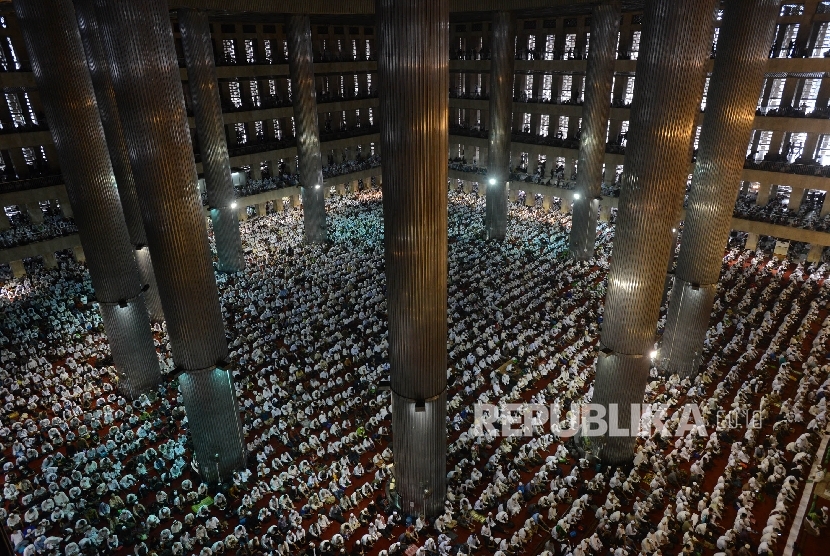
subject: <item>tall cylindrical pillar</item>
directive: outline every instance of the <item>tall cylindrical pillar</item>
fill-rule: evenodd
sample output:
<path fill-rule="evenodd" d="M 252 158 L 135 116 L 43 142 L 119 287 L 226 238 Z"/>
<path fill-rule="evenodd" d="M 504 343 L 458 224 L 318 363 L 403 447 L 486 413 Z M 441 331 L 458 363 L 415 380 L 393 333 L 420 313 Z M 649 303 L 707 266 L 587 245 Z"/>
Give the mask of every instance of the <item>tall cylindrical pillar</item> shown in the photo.
<path fill-rule="evenodd" d="M 309 15 L 289 15 L 287 23 L 288 39 L 288 58 L 292 92 L 292 101 L 296 130 L 298 162 L 303 204 L 305 238 L 308 243 L 324 243 L 327 237 L 325 207 L 323 189 L 322 160 L 320 150 L 320 145 L 315 82 L 313 67 L 313 51 Z"/>
<path fill-rule="evenodd" d="M 102 29 L 116 97 L 136 183 L 141 210 L 167 324 L 173 358 L 177 368 L 196 457 L 202 475 L 208 482 L 226 478 L 245 461 L 244 437 L 236 403 L 233 382 L 226 363 L 227 346 L 205 223 L 197 190 L 197 178 L 167 3 L 163 0 L 96 0 L 96 10 Z"/>
<path fill-rule="evenodd" d="M 491 36 L 491 59 L 489 111 L 490 121 L 487 172 L 485 226 L 488 239 L 504 239 L 506 233 L 508 200 L 507 188 L 509 177 L 513 95 L 515 51 L 515 20 L 513 14 L 507 11 L 494 12 Z"/>
<path fill-rule="evenodd" d="M 161 376 L 136 265 L 96 103 L 95 95 L 71 0 L 22 0 L 14 4 L 52 137 L 57 151 L 82 244 L 116 368 L 120 375 L 120 387 L 128 396 L 135 397 L 158 385 Z"/>
<path fill-rule="evenodd" d="M 216 73 L 211 35 L 206 12 L 189 9 L 180 9 L 177 14 L 187 68 L 188 81 L 204 173 L 206 192 L 220 270 L 226 272 L 237 272 L 244 268 L 245 262 L 238 222 L 234 188 L 233 186 Z"/>
<path fill-rule="evenodd" d="M 602 179 L 602 167 L 605 155 L 606 136 L 610 106 L 610 100 L 616 55 L 616 43 L 621 15 L 619 1 L 594 6 L 591 20 L 591 42 L 587 62 L 578 165 L 570 242 L 571 256 L 577 260 L 587 260 L 593 257 Z"/>
<path fill-rule="evenodd" d="M 378 0 L 376 13 L 379 36 L 379 77 L 380 141 L 383 154 L 384 224 L 393 422 L 392 430 L 396 485 L 406 512 L 433 515 L 442 512 L 446 492 L 447 246 L 447 202 L 448 100 L 449 0 Z"/>
<path fill-rule="evenodd" d="M 76 0 L 74 4 L 77 21 L 94 89 L 99 112 L 105 135 L 106 141 L 130 240 L 134 248 L 141 282 L 146 289 L 144 295 L 145 301 L 151 320 L 162 323 L 164 318 L 154 273 L 143 224 L 134 180 L 111 80 L 94 6 L 94 0 Z"/>
<path fill-rule="evenodd" d="M 642 402 L 650 365 L 650 358 L 673 238 L 672 228 L 678 220 L 685 190 L 693 128 L 701 97 L 714 22 L 715 1 L 679 2 L 672 0 L 654 0 L 646 5 L 629 135 L 614 244 L 614 256 L 609 275 L 601 340 L 604 350 L 598 361 L 593 401 L 606 407 L 607 412 L 619 416 L 618 423 L 609 423 L 614 434 L 594 439 L 603 460 L 613 464 L 630 461 L 637 431 L 618 432 L 630 428 L 627 417 L 632 405 Z"/>
<path fill-rule="evenodd" d="M 730 229 L 733 210 L 741 182 L 745 151 L 752 130 L 758 96 L 762 86 L 769 48 L 773 41 L 780 0 L 735 0 L 726 4 L 715 64 L 711 80 L 685 220 L 685 224 L 664 336 L 660 352 L 661 367 L 668 372 L 690 377 L 697 371 Z"/>

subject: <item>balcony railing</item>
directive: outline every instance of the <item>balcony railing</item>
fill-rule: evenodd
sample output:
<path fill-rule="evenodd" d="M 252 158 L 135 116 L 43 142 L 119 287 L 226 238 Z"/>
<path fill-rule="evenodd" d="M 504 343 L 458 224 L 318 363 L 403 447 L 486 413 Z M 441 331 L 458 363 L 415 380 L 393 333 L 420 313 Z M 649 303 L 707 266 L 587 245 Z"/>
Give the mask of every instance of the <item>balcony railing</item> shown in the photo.
<path fill-rule="evenodd" d="M 0 193 L 4 193 L 22 191 L 63 184 L 64 182 L 62 174 L 56 174 L 20 179 L 14 178 L 4 179 L 6 176 L 0 176 Z"/>

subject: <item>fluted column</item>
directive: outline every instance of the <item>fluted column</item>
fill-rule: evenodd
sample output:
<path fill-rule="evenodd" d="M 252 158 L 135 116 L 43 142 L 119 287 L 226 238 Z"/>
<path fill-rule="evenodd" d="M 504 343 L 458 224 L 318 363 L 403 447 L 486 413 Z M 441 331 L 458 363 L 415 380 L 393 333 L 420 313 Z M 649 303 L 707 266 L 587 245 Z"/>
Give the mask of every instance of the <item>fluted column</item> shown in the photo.
<path fill-rule="evenodd" d="M 513 14 L 507 11 L 494 12 L 491 36 L 491 52 L 490 95 L 489 106 L 490 122 L 487 172 L 485 225 L 488 239 L 501 239 L 505 237 L 507 223 L 508 189 L 511 138 L 515 47 L 515 20 Z"/>
<path fill-rule="evenodd" d="M 289 15 L 287 18 L 289 70 L 292 89 L 292 102 L 295 122 L 299 173 L 303 203 L 305 240 L 310 243 L 324 243 L 327 236 L 324 197 L 322 186 L 323 182 L 315 83 L 313 67 L 313 53 L 309 15 Z"/>
<path fill-rule="evenodd" d="M 713 29 L 715 1 L 678 2 L 673 0 L 653 0 L 646 5 L 629 135 L 614 244 L 614 255 L 609 274 L 601 342 L 604 348 L 597 362 L 597 374 L 593 400 L 619 416 L 619 422 L 612 425 L 629 429 L 631 404 L 642 402 L 649 371 L 650 359 L 673 236 L 672 229 L 679 216 L 687 179 L 689 150 L 695 118 L 699 108 Z M 593 438 L 603 460 L 613 464 L 631 461 L 636 432 L 626 434 Z"/>
<path fill-rule="evenodd" d="M 219 269 L 226 272 L 236 272 L 244 269 L 245 263 L 238 223 L 235 195 L 232 179 L 218 87 L 211 36 L 206 12 L 189 9 L 179 9 L 178 19 L 187 68 L 188 81 L 203 167 L 210 218 L 212 222 L 219 265 Z"/>
<path fill-rule="evenodd" d="M 97 19 L 94 9 L 94 0 L 76 0 L 74 4 L 77 21 L 94 89 L 100 117 L 104 130 L 107 146 L 130 239 L 134 249 L 141 282 L 145 289 L 144 298 L 151 320 L 162 323 L 164 317 L 142 220 L 134 179 L 121 124 Z"/>
<path fill-rule="evenodd" d="M 733 0 L 725 5 L 724 18 L 699 143 L 698 153 L 692 181 L 681 246 L 663 341 L 660 352 L 661 367 L 670 373 L 691 376 L 697 372 L 730 229 L 733 210 L 740 186 L 746 148 L 752 130 L 758 96 L 762 86 L 768 53 L 773 40 L 780 0 Z"/>
<path fill-rule="evenodd" d="M 591 20 L 591 42 L 587 63 L 577 175 L 573 209 L 573 217 L 570 238 L 570 249 L 572 257 L 577 260 L 588 260 L 593 257 L 602 179 L 602 167 L 604 159 L 611 92 L 616 56 L 616 43 L 621 15 L 619 2 L 615 0 L 606 4 L 599 4 L 593 8 Z"/>
<path fill-rule="evenodd" d="M 53 140 L 55 144 L 93 285 L 116 368 L 121 380 L 119 388 L 129 396 L 136 397 L 157 385 L 161 376 L 137 268 L 118 194 L 92 84 L 71 0 L 23 0 L 14 2 L 15 9 Z"/>
<path fill-rule="evenodd" d="M 202 476 L 209 481 L 228 478 L 232 470 L 244 465 L 245 455 L 244 442 L 232 378 L 226 363 L 227 347 L 204 218 L 197 190 L 197 178 L 167 3 L 163 0 L 96 0 L 96 10 L 103 33 L 117 101 L 132 166 L 149 246 L 152 253 L 174 361 L 177 368 L 195 454 Z"/>
<path fill-rule="evenodd" d="M 448 96 L 449 0 L 377 0 L 376 10 L 379 38 L 379 75 L 380 141 L 384 158 L 383 173 L 384 228 L 389 327 L 389 353 L 391 369 L 393 447 L 396 484 L 406 512 L 434 515 L 442 511 L 446 491 L 447 251 L 447 208 Z"/>

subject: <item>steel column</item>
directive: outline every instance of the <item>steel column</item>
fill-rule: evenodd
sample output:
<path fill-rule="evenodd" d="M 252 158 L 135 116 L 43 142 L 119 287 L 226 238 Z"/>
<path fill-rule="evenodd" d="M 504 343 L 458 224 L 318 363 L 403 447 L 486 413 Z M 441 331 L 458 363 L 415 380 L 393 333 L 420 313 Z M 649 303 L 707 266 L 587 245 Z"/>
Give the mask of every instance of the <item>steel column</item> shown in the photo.
<path fill-rule="evenodd" d="M 229 478 L 231 471 L 243 465 L 245 460 L 244 439 L 231 376 L 226 364 L 227 346 L 204 218 L 197 188 L 197 178 L 167 3 L 163 0 L 96 0 L 96 8 L 103 33 L 117 101 L 137 188 L 148 244 L 153 255 L 159 289 L 175 364 L 182 374 L 180 378 L 190 428 L 193 434 L 195 455 L 203 477 L 210 481 Z"/>
<path fill-rule="evenodd" d="M 288 15 L 287 20 L 288 56 L 289 68 L 292 90 L 292 102 L 295 122 L 299 172 L 303 203 L 305 239 L 310 243 L 323 243 L 327 238 L 325 204 L 323 192 L 322 157 L 321 159 L 315 80 L 313 68 L 313 53 L 309 15 Z"/>
<path fill-rule="evenodd" d="M 611 92 L 616 56 L 616 41 L 618 34 L 621 14 L 619 2 L 614 1 L 607 4 L 600 4 L 594 7 L 591 19 L 591 42 L 587 63 L 578 164 L 570 244 L 571 256 L 577 260 L 590 260 L 593 256 L 597 222 L 598 200 L 601 195 L 602 167 L 604 161 Z"/>
<path fill-rule="evenodd" d="M 154 273 L 143 224 L 132 170 L 108 67 L 94 6 L 94 0 L 76 0 L 74 4 L 77 21 L 94 89 L 99 112 L 105 135 L 110 158 L 131 243 L 135 251 L 141 283 L 147 288 L 144 294 L 145 301 L 151 320 L 162 323 L 164 318 Z"/>
<path fill-rule="evenodd" d="M 447 246 L 447 180 L 449 63 L 449 0 L 378 0 L 376 4 L 379 53 L 380 142 L 385 162 L 383 166 L 383 203 L 393 418 L 393 440 L 396 485 L 403 502 L 403 511 L 433 515 L 442 512 L 446 492 Z"/>
<path fill-rule="evenodd" d="M 712 75 L 686 214 L 685 225 L 661 353 L 661 367 L 669 373 L 691 376 L 697 371 L 730 229 L 733 210 L 740 186 L 746 146 L 751 135 L 757 101 L 763 82 L 768 53 L 773 40 L 780 0 L 734 0 L 726 4 L 715 64 Z"/>
<path fill-rule="evenodd" d="M 205 186 L 220 270 L 226 272 L 236 272 L 244 269 L 245 263 L 235 204 L 236 195 L 233 186 L 216 73 L 211 35 L 206 12 L 189 9 L 179 9 L 178 19 L 187 68 L 188 80 L 202 163 L 204 170 Z"/>
<path fill-rule="evenodd" d="M 715 1 L 678 2 L 673 0 L 654 0 L 646 4 L 640 54 L 631 115 L 630 141 L 625 160 L 613 260 L 609 274 L 601 341 L 607 354 L 598 361 L 594 401 L 624 416 L 632 403 L 641 403 L 648 377 L 650 358 L 673 238 L 672 229 L 679 217 L 687 178 L 689 149 L 696 114 L 699 108 L 713 29 Z M 613 464 L 632 459 L 636 430 L 626 435 L 596 438 L 602 459 Z M 629 428 L 624 419 L 622 427 Z"/>
<path fill-rule="evenodd" d="M 122 381 L 120 387 L 128 396 L 135 397 L 157 385 L 161 377 L 136 264 L 110 161 L 102 125 L 71 0 L 23 0 L 14 3 L 35 78 L 60 162 L 90 274 L 114 360 Z"/>
<path fill-rule="evenodd" d="M 509 175 L 514 75 L 515 21 L 513 14 L 507 11 L 494 12 L 491 36 L 491 48 L 490 97 L 489 106 L 490 122 L 487 172 L 485 225 L 488 239 L 504 239 L 506 233 L 508 200 L 507 193 Z"/>

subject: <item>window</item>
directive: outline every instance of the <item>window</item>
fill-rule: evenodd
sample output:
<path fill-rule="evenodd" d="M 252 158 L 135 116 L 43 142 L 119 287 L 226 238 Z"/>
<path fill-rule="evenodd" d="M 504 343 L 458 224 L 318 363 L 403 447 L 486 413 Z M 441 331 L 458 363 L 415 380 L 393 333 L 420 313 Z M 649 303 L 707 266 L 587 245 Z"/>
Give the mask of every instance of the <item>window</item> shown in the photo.
<path fill-rule="evenodd" d="M 694 139 L 693 146 L 694 149 L 697 150 L 699 145 L 699 141 L 701 130 L 701 126 L 696 126 Z"/>
<path fill-rule="evenodd" d="M 295 121 L 293 115 L 291 118 L 291 123 L 292 137 L 295 137 L 296 135 L 296 126 Z"/>
<path fill-rule="evenodd" d="M 634 89 L 635 80 L 635 76 L 628 76 L 627 78 L 624 97 L 624 105 L 631 105 L 633 101 Z"/>
<path fill-rule="evenodd" d="M 714 57 L 716 53 L 719 37 L 720 27 L 716 27 L 714 30 L 714 33 L 712 45 L 712 56 Z"/>
<path fill-rule="evenodd" d="M 546 114 L 542 114 L 540 120 L 540 135 L 545 137 L 548 136 L 549 131 L 550 115 Z"/>
<path fill-rule="evenodd" d="M 568 133 L 568 128 L 569 118 L 568 116 L 560 115 L 558 120 L 558 124 L 557 137 L 560 138 L 566 138 Z"/>
<path fill-rule="evenodd" d="M 291 103 L 292 99 L 292 83 L 290 79 L 288 79 L 287 82 L 287 91 L 288 99 Z"/>
<path fill-rule="evenodd" d="M 21 65 L 13 45 L 12 41 L 10 37 L 6 37 L 7 44 L 10 56 L 11 56 L 11 61 L 15 69 L 19 70 L 21 69 Z"/>
<path fill-rule="evenodd" d="M 358 52 L 356 39 L 352 39 L 351 44 L 352 42 L 352 59 L 356 61 L 358 57 Z"/>
<path fill-rule="evenodd" d="M 263 122 L 264 121 L 256 121 L 255 123 L 255 127 L 256 139 L 259 141 L 264 141 L 265 137 Z"/>
<path fill-rule="evenodd" d="M 275 99 L 278 95 L 277 96 L 276 86 L 276 82 L 273 78 L 268 81 L 269 92 L 269 96 Z"/>
<path fill-rule="evenodd" d="M 236 142 L 241 145 L 247 143 L 247 134 L 245 124 L 241 122 L 234 124 L 236 136 Z"/>
<path fill-rule="evenodd" d="M 534 79 L 533 75 L 525 75 L 525 83 L 524 92 L 527 99 L 533 98 L 533 83 Z"/>
<path fill-rule="evenodd" d="M 821 83 L 821 79 L 815 78 L 817 79 L 805 79 L 799 104 L 799 108 L 804 109 L 807 113 L 814 112 L 816 105 L 816 101 Z"/>
<path fill-rule="evenodd" d="M 576 34 L 567 34 L 565 41 L 565 54 L 564 59 L 573 59 L 575 55 L 576 45 Z"/>
<path fill-rule="evenodd" d="M 354 97 L 358 97 L 360 93 L 359 90 L 359 86 L 358 75 L 354 73 L 353 77 L 354 91 Z"/>
<path fill-rule="evenodd" d="M 535 52 L 536 48 L 536 39 L 535 35 L 529 35 L 527 39 L 527 49 L 530 53 Z"/>
<path fill-rule="evenodd" d="M 15 128 L 24 126 L 26 123 L 24 113 L 16 93 L 5 93 L 7 103 L 12 120 L 12 122 Z"/>
<path fill-rule="evenodd" d="M 571 100 L 572 80 L 572 75 L 562 75 L 562 87 L 560 93 L 560 102 L 568 102 Z"/>
<path fill-rule="evenodd" d="M 542 93 L 542 97 L 544 101 L 550 101 L 552 96 L 552 74 L 546 74 L 543 76 Z"/>
<path fill-rule="evenodd" d="M 283 136 L 279 120 L 275 118 L 274 120 L 273 118 L 274 133 L 277 140 L 282 140 Z"/>
<path fill-rule="evenodd" d="M 584 57 L 587 57 L 590 49 L 590 33 L 589 31 L 586 35 L 585 40 Z"/>
<path fill-rule="evenodd" d="M 371 108 L 372 107 L 368 108 L 368 117 L 369 125 L 372 126 L 374 125 L 373 113 L 373 109 Z M 374 151 L 371 152 L 374 154 Z"/>
<path fill-rule="evenodd" d="M 641 35 L 641 31 L 633 31 L 630 49 L 630 60 L 637 60 L 639 52 L 640 47 Z"/>
<path fill-rule="evenodd" d="M 767 101 L 767 108 L 771 110 L 779 108 L 781 103 L 785 79 L 781 78 L 773 79 L 769 97 Z"/>
<path fill-rule="evenodd" d="M 360 112 L 359 108 L 355 110 L 355 115 L 356 127 L 359 128 L 361 127 Z"/>
<path fill-rule="evenodd" d="M 9 66 L 2 48 L 0 48 L 0 68 L 1 66 L 3 71 L 7 71 L 9 70 Z"/>
<path fill-rule="evenodd" d="M 791 4 L 785 4 L 781 6 L 780 16 L 784 17 L 791 16 L 799 16 L 804 14 L 804 4 Z"/>
<path fill-rule="evenodd" d="M 36 153 L 32 147 L 24 147 L 21 149 L 26 165 L 31 166 L 35 165 L 36 159 Z"/>
<path fill-rule="evenodd" d="M 339 94 L 340 98 L 344 98 L 345 96 L 344 76 L 341 74 L 339 77 Z"/>
<path fill-rule="evenodd" d="M 372 93 L 372 75 L 371 73 L 367 73 L 367 93 L 370 94 Z"/>
<path fill-rule="evenodd" d="M 778 52 L 775 57 L 784 58 L 788 57 L 792 54 L 794 54 L 795 42 L 800 25 L 797 23 L 795 24 L 786 25 L 783 30 L 783 35 Z M 779 34 L 781 31 L 781 25 L 779 25 Z"/>
<path fill-rule="evenodd" d="M 810 57 L 821 57 L 825 56 L 825 53 L 830 53 L 830 22 L 822 22 L 820 25 L 813 50 Z"/>
<path fill-rule="evenodd" d="M 261 107 L 261 100 L 258 89 L 258 82 L 255 80 L 253 80 L 249 82 L 250 84 L 250 93 L 253 105 L 256 107 Z"/>
<path fill-rule="evenodd" d="M 629 120 L 624 120 L 621 125 L 619 141 L 621 146 L 625 146 L 627 143 L 627 135 L 629 128 Z"/>
<path fill-rule="evenodd" d="M 806 154 L 803 151 L 807 133 L 792 133 L 790 137 L 789 146 L 789 150 L 787 154 L 787 160 L 791 163 Z"/>
<path fill-rule="evenodd" d="M 706 106 L 707 100 L 708 90 L 711 77 L 712 76 L 708 75 L 705 80 L 702 99 L 701 102 L 700 111 L 704 111 Z"/>
<path fill-rule="evenodd" d="M 525 133 L 530 133 L 531 131 L 531 114 L 527 113 L 524 113 L 523 116 L 522 131 Z"/>
<path fill-rule="evenodd" d="M 544 59 L 547 60 L 554 60 L 555 40 L 555 35 L 547 35 L 545 40 L 545 44 Z"/>
<path fill-rule="evenodd" d="M 756 155 L 756 161 L 760 161 L 764 159 L 766 155 L 770 150 L 771 143 L 772 131 L 766 130 L 760 132 L 760 135 L 758 143 L 758 147 Z"/>
<path fill-rule="evenodd" d="M 271 40 L 267 38 L 264 42 L 264 47 L 265 57 L 266 61 L 270 64 L 274 64 L 273 54 L 271 46 Z"/>
<path fill-rule="evenodd" d="M 24 91 L 23 95 L 29 117 L 31 124 L 38 125 L 38 119 L 33 109 L 28 93 Z"/>
<path fill-rule="evenodd" d="M 375 145 L 373 141 L 371 144 L 370 142 L 370 153 L 373 157 L 375 153 Z"/>
<path fill-rule="evenodd" d="M 370 40 L 366 39 L 365 42 L 365 56 L 366 60 L 372 59 L 371 58 L 371 49 Z"/>
<path fill-rule="evenodd" d="M 816 158 L 818 162 L 822 165 L 826 165 L 830 164 L 830 135 L 826 134 L 820 136 L 818 147 L 816 154 Z"/>
<path fill-rule="evenodd" d="M 233 39 L 223 39 L 223 62 L 230 64 L 236 64 L 236 53 L 235 44 Z"/>
<path fill-rule="evenodd" d="M 288 49 L 287 40 L 283 40 L 283 54 L 285 59 L 288 59 Z"/>
<path fill-rule="evenodd" d="M 238 81 L 234 80 L 229 82 L 229 86 L 230 100 L 235 108 L 239 108 L 242 106 L 242 102 L 240 90 L 240 86 Z"/>
<path fill-rule="evenodd" d="M 246 58 L 246 62 L 250 64 L 255 63 L 255 52 L 254 43 L 253 39 L 245 39 L 244 43 Z"/>

